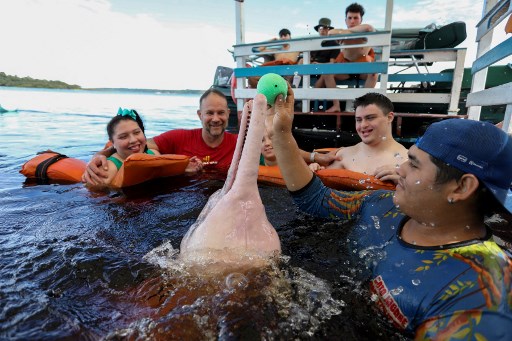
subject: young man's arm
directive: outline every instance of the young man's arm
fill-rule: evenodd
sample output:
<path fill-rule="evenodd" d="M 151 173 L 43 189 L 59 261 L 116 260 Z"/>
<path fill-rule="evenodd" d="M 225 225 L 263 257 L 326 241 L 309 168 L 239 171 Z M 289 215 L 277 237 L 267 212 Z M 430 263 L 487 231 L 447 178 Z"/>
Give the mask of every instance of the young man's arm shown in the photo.
<path fill-rule="evenodd" d="M 313 173 L 308 167 L 292 134 L 292 126 L 294 111 L 294 95 L 289 83 L 286 100 L 283 100 L 282 94 L 278 96 L 275 106 L 276 109 L 272 119 L 273 131 L 273 135 L 272 140 L 274 149 L 279 167 L 287 187 L 291 191 L 296 191 L 306 186 L 311 180 Z"/>
<path fill-rule="evenodd" d="M 335 29 L 329 30 L 328 35 L 348 34 L 353 33 L 371 32 L 375 32 L 376 31 L 374 27 L 368 24 L 362 24 L 346 29 Z"/>

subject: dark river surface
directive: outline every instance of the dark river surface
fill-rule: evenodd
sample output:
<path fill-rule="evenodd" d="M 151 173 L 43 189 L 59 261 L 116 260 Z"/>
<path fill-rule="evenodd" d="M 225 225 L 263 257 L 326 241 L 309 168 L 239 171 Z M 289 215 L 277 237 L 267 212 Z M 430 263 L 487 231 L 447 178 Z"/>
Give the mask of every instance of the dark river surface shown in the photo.
<path fill-rule="evenodd" d="M 119 106 L 137 109 L 144 119 L 149 137 L 170 129 L 199 127 L 196 112 L 199 95 L 131 92 L 67 91 L 1 88 L 0 103 L 5 109 L 17 110 L 0 114 L 0 140 L 3 146 L 0 158 L 0 340 L 95 340 L 100 339 L 161 340 L 258 340 L 321 339 L 366 340 L 407 339 L 389 328 L 380 318 L 371 304 L 365 285 L 356 280 L 358 271 L 352 267 L 345 252 L 346 238 L 340 223 L 315 219 L 297 212 L 287 191 L 282 188 L 260 185 L 260 192 L 269 220 L 277 230 L 282 244 L 282 256 L 266 269 L 234 270 L 214 275 L 200 269 L 187 269 L 176 258 L 182 237 L 196 219 L 211 194 L 223 186 L 222 175 L 207 173 L 197 177 L 179 177 L 156 180 L 120 192 L 92 193 L 80 184 L 38 184 L 27 180 L 19 172 L 21 165 L 41 150 L 51 149 L 86 161 L 107 141 L 105 126 Z"/>

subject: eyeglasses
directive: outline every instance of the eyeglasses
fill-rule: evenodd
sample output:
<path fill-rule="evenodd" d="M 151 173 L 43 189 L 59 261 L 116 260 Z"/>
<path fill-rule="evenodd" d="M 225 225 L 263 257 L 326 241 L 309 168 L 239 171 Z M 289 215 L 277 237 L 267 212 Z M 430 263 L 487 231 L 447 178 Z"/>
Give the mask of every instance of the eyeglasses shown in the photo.
<path fill-rule="evenodd" d="M 329 30 L 330 28 L 326 26 L 319 26 L 318 29 L 321 30 Z"/>

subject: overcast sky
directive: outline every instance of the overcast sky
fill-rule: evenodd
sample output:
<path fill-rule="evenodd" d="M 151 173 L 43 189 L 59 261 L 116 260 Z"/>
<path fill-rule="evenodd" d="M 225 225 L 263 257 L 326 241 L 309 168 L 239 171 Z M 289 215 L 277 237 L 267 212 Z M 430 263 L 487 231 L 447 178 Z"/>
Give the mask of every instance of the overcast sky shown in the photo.
<path fill-rule="evenodd" d="M 28 76 L 40 79 L 59 80 L 84 87 L 115 87 L 169 89 L 206 89 L 212 84 L 216 66 L 221 65 L 234 67 L 234 62 L 228 51 L 235 42 L 235 0 L 230 0 L 0 0 L 0 25 L 1 37 L 0 72 L 23 77 Z M 245 0 L 246 42 L 262 41 L 274 37 L 281 28 L 288 27 L 294 38 L 316 33 L 313 29 L 320 17 L 330 17 L 335 27 L 344 27 L 344 11 L 348 2 L 336 0 Z M 469 47 L 467 58 L 469 66 L 475 55 L 475 26 L 481 16 L 483 0 L 394 0 L 393 28 L 423 27 L 433 22 L 440 25 L 456 21 L 466 21 L 468 37 L 462 46 Z M 361 0 L 366 12 L 363 21 L 379 28 L 384 27 L 385 0 Z"/>

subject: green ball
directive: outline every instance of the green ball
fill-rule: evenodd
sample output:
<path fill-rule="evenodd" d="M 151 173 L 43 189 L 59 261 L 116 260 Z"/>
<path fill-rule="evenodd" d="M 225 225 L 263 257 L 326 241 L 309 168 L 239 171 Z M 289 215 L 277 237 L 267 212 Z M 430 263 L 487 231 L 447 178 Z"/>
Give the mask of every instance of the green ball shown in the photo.
<path fill-rule="evenodd" d="M 276 97 L 281 94 L 286 97 L 288 89 L 287 83 L 285 79 L 279 75 L 274 73 L 268 73 L 261 77 L 258 82 L 257 87 L 257 93 L 262 94 L 266 97 L 268 105 L 273 106 L 275 103 Z"/>

